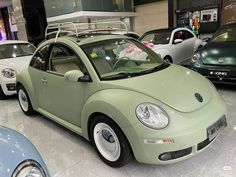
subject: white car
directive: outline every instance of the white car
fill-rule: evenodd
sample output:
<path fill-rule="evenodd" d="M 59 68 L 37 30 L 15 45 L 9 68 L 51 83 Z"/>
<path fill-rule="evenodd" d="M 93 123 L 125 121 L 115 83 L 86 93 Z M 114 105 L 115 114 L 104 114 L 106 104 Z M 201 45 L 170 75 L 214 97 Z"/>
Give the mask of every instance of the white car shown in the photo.
<path fill-rule="evenodd" d="M 8 41 L 6 41 L 0 42 L 0 99 L 3 99 L 10 95 L 16 94 L 16 85 L 15 87 L 16 79 L 16 74 L 29 65 L 29 63 L 35 50 L 35 47 L 29 43 L 25 41 L 6 40 Z"/>
<path fill-rule="evenodd" d="M 176 28 L 172 29 L 161 29 L 149 31 L 142 35 L 140 39 L 144 44 L 151 48 L 157 53 L 160 54 L 163 59 L 170 63 L 181 64 L 187 64 L 194 53 L 197 49 L 201 48 L 204 44 L 202 40 L 197 38 L 195 34 L 190 30 L 187 28 Z"/>

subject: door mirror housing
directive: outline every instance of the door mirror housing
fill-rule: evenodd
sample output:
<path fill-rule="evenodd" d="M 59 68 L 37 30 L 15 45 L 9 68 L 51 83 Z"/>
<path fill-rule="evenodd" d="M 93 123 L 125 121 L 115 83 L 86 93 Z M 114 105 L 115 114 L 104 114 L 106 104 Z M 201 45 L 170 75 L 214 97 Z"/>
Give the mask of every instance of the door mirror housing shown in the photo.
<path fill-rule="evenodd" d="M 175 39 L 174 42 L 174 44 L 179 44 L 183 42 L 183 39 Z"/>
<path fill-rule="evenodd" d="M 66 72 L 64 76 L 65 80 L 74 82 L 78 82 L 80 78 L 84 77 L 84 74 L 79 70 L 73 70 Z"/>

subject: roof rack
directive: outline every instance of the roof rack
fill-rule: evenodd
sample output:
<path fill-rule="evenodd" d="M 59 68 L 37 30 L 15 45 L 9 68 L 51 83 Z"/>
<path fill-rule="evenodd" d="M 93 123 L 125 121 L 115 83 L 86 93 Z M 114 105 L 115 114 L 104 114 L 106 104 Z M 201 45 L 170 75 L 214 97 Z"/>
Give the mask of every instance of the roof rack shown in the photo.
<path fill-rule="evenodd" d="M 59 36 L 63 36 L 63 34 L 67 36 L 72 35 L 74 35 L 78 37 L 81 35 L 102 32 L 107 32 L 111 33 L 113 31 L 124 31 L 128 33 L 128 29 L 125 23 L 121 21 L 98 21 L 100 22 L 82 23 L 77 23 L 69 22 L 57 23 L 49 24 L 46 29 L 45 32 L 45 38 L 47 39 L 51 35 L 55 35 L 55 40 L 56 42 Z"/>

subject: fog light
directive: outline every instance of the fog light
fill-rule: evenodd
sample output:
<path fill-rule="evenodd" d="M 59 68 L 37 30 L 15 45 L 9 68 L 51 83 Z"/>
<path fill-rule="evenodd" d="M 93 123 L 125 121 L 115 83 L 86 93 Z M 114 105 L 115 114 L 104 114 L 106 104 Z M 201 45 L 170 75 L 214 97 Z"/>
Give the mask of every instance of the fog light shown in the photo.
<path fill-rule="evenodd" d="M 165 153 L 161 155 L 160 154 L 159 159 L 165 161 L 173 159 L 172 158 L 172 154 L 170 153 Z"/>

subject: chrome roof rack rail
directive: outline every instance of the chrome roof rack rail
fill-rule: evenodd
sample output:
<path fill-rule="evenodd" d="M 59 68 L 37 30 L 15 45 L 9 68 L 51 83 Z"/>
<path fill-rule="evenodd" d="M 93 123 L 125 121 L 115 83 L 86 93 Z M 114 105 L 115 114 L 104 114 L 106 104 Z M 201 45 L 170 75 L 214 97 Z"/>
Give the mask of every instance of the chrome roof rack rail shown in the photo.
<path fill-rule="evenodd" d="M 83 23 L 66 22 L 58 23 L 53 23 L 48 25 L 45 31 L 45 36 L 46 40 L 50 35 L 55 35 L 55 41 L 57 41 L 58 37 L 63 34 L 66 33 L 65 35 L 74 35 L 78 37 L 79 35 L 84 34 L 88 34 L 102 32 L 107 32 L 111 33 L 113 31 L 124 31 L 128 33 L 128 29 L 125 23 L 121 21 L 97 21 L 99 22 Z"/>

